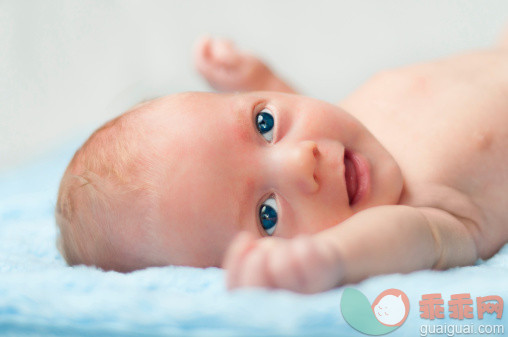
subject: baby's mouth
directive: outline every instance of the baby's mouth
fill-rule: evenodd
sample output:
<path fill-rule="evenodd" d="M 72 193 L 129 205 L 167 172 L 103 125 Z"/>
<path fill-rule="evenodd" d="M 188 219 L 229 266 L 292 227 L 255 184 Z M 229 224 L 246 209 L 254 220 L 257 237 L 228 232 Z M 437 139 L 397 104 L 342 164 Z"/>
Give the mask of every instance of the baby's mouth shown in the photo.
<path fill-rule="evenodd" d="M 367 195 L 370 188 L 370 167 L 367 159 L 360 154 L 345 149 L 344 158 L 344 164 L 345 168 L 344 172 L 347 192 L 350 206 L 354 206 Z"/>
<path fill-rule="evenodd" d="M 353 201 L 357 191 L 358 185 L 356 168 L 352 160 L 350 151 L 346 150 L 344 155 L 345 175 L 345 179 L 348 197 L 349 201 L 349 205 L 351 205 Z"/>

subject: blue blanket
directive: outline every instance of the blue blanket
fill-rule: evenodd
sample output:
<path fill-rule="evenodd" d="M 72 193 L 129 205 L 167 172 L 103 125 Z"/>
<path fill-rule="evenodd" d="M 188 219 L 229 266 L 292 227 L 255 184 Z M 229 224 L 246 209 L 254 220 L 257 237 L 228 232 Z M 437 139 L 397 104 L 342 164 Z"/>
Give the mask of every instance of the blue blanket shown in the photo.
<path fill-rule="evenodd" d="M 258 335 L 335 336 L 361 336 L 346 323 L 340 311 L 340 301 L 344 287 L 314 295 L 302 295 L 280 290 L 247 289 L 229 292 L 225 289 L 223 270 L 215 268 L 201 269 L 185 267 L 152 268 L 127 274 L 108 272 L 85 266 L 67 267 L 55 246 L 56 229 L 53 214 L 59 180 L 69 160 L 77 146 L 77 142 L 71 142 L 41 160 L 0 175 L 0 335 L 25 336 L 56 336 L 79 335 L 110 336 L 163 336 L 172 335 L 205 336 Z M 500 320 L 489 314 L 479 321 L 476 305 L 476 296 L 498 295 L 508 302 L 508 245 L 488 261 L 480 261 L 474 266 L 452 269 L 444 272 L 422 271 L 404 275 L 397 274 L 375 277 L 350 287 L 360 290 L 371 302 L 385 289 L 396 288 L 406 292 L 410 302 L 410 311 L 406 322 L 389 336 L 417 336 L 430 325 L 473 325 L 476 330 L 481 325 L 502 325 L 508 329 L 506 311 Z M 469 293 L 474 302 L 474 319 L 457 320 L 450 317 L 448 303 L 452 294 Z M 424 294 L 440 293 L 444 301 L 444 318 L 433 320 L 421 318 L 419 302 Z"/>

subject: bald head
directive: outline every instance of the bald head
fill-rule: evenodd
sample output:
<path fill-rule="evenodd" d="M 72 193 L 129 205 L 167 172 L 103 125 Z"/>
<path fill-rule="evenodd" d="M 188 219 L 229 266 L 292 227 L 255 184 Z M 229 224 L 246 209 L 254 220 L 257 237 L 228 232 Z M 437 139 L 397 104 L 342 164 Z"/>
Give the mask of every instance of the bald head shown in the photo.
<path fill-rule="evenodd" d="M 93 265 L 109 270 L 127 271 L 142 268 L 152 264 L 160 264 L 149 244 L 152 240 L 151 223 L 157 220 L 157 195 L 152 178 L 157 167 L 156 163 L 159 159 L 150 148 L 156 146 L 155 141 L 151 136 L 156 125 L 145 122 L 145 115 L 149 115 L 156 100 L 139 105 L 120 116 L 110 121 L 93 133 L 85 143 L 76 153 L 67 168 L 61 181 L 56 210 L 56 220 L 60 230 L 59 247 L 67 262 L 71 265 L 82 264 Z"/>

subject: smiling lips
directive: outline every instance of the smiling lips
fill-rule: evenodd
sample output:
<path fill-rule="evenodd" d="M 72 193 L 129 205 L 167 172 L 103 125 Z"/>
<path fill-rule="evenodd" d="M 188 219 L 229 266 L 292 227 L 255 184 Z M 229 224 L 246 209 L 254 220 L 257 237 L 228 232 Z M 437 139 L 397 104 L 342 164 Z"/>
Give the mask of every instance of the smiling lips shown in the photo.
<path fill-rule="evenodd" d="M 350 206 L 356 204 L 363 196 L 368 188 L 369 182 L 369 171 L 366 163 L 364 159 L 360 156 L 346 149 L 344 156 L 345 174 L 345 179 L 348 197 Z"/>
<path fill-rule="evenodd" d="M 345 178 L 349 202 L 350 206 L 352 202 L 357 191 L 358 184 L 357 179 L 357 175 L 354 163 L 352 161 L 350 158 L 348 151 L 347 150 L 344 157 L 345 173 Z"/>

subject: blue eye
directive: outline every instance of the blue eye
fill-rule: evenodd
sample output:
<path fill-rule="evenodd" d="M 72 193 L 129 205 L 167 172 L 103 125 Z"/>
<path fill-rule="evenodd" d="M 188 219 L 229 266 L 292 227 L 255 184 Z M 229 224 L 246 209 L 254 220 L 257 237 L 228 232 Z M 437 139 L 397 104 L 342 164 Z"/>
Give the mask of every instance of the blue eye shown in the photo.
<path fill-rule="evenodd" d="M 275 230 L 278 218 L 277 211 L 277 205 L 275 200 L 273 197 L 269 197 L 261 206 L 259 210 L 259 217 L 263 228 L 267 234 L 271 236 Z"/>
<path fill-rule="evenodd" d="M 258 130 L 265 139 L 270 142 L 273 140 L 273 135 L 274 119 L 272 114 L 271 111 L 265 108 L 260 112 L 257 114 L 256 119 L 256 126 Z"/>

